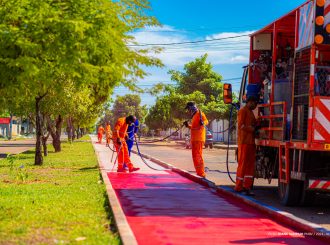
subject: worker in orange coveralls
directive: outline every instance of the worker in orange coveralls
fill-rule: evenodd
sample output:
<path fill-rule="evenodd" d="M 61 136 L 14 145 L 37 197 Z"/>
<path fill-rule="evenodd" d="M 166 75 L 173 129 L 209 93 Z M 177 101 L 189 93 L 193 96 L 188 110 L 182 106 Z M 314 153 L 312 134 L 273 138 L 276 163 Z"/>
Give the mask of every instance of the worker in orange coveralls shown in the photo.
<path fill-rule="evenodd" d="M 194 165 L 197 175 L 204 178 L 206 176 L 205 172 L 203 156 L 202 154 L 204 143 L 205 145 L 206 132 L 205 127 L 208 123 L 208 121 L 204 113 L 199 110 L 194 102 L 188 102 L 185 108 L 189 112 L 192 117 L 191 122 L 191 124 L 187 121 L 184 122 L 184 125 L 190 129 L 191 133 L 191 137 L 192 155 Z"/>
<path fill-rule="evenodd" d="M 256 155 L 255 137 L 256 127 L 256 119 L 252 111 L 257 107 L 257 98 L 253 96 L 249 96 L 247 100 L 247 104 L 239 110 L 238 115 L 238 164 L 236 178 L 236 182 L 235 191 L 242 192 L 247 195 L 253 196 L 254 195 L 251 191 L 254 175 Z"/>
<path fill-rule="evenodd" d="M 98 128 L 98 141 L 101 145 L 102 142 L 103 134 L 105 130 L 104 129 L 102 125 L 101 124 Z"/>
<path fill-rule="evenodd" d="M 109 146 L 111 137 L 112 135 L 111 127 L 109 121 L 108 123 L 107 121 L 105 130 L 106 134 L 106 146 Z"/>
<path fill-rule="evenodd" d="M 125 139 L 128 138 L 127 131 L 128 126 L 134 124 L 136 117 L 129 115 L 131 116 L 119 118 L 116 123 L 114 127 L 113 136 L 113 141 L 115 144 L 118 156 L 118 167 L 117 172 L 123 172 L 125 171 L 124 164 L 128 165 L 129 172 L 133 172 L 139 170 L 140 168 L 135 168 L 131 162 L 131 161 L 129 156 L 127 144 Z"/>

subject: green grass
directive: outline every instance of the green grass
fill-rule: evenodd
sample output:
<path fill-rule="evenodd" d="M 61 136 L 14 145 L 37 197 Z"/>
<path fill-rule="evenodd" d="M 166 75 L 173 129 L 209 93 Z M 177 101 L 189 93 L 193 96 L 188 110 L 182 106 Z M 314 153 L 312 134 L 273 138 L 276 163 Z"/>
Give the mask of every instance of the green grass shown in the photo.
<path fill-rule="evenodd" d="M 89 135 L 86 135 L 82 136 L 82 137 L 77 140 L 79 140 L 83 141 L 83 140 L 87 141 L 91 141 Z"/>
<path fill-rule="evenodd" d="M 50 152 L 49 156 L 44 158 L 44 166 L 34 166 L 34 152 L 30 151 L 0 161 L 0 244 L 70 244 L 74 243 L 91 244 L 120 244 L 120 239 L 115 230 L 104 184 L 101 179 L 94 150 L 90 142 L 77 142 L 72 144 L 62 143 L 62 152 L 53 154 L 53 147 L 49 147 Z"/>

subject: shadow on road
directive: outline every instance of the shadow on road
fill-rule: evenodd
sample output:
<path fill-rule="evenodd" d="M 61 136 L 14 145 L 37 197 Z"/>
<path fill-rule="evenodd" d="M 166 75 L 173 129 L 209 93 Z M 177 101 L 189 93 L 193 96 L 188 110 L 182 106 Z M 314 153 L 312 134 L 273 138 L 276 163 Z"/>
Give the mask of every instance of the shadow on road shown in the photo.
<path fill-rule="evenodd" d="M 0 153 L 0 160 L 2 158 L 6 158 L 8 154 L 2 153 Z"/>

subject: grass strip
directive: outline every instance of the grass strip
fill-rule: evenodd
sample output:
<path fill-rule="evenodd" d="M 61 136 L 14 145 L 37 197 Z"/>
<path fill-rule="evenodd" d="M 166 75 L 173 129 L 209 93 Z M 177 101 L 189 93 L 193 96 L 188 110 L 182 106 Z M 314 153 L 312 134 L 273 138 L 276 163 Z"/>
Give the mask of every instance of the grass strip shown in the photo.
<path fill-rule="evenodd" d="M 120 240 L 113 223 L 105 187 L 101 179 L 95 154 L 91 142 L 62 143 L 62 152 L 54 154 L 53 146 L 49 146 L 49 156 L 45 157 L 43 166 L 34 166 L 34 151 L 30 151 L 14 156 L 10 156 L 6 159 L 0 160 L 0 244 L 70 244 L 74 243 L 93 244 L 120 244 Z"/>

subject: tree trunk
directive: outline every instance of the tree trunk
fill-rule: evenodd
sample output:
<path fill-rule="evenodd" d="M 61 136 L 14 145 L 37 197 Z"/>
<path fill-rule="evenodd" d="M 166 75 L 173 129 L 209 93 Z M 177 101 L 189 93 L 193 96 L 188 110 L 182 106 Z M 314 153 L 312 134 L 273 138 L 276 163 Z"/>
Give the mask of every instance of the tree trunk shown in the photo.
<path fill-rule="evenodd" d="M 48 115 L 47 120 L 47 124 L 48 124 L 47 128 L 50 133 L 50 134 L 52 137 L 52 143 L 56 153 L 61 151 L 61 140 L 60 142 L 61 130 L 63 121 L 61 115 L 59 115 L 55 121 L 55 126 L 54 123 Z"/>
<path fill-rule="evenodd" d="M 61 150 L 61 140 L 60 142 L 61 130 L 63 121 L 61 115 L 58 115 L 57 119 L 56 120 L 55 129 L 55 133 L 54 138 L 52 135 L 53 139 L 53 144 L 55 151 L 56 152 L 60 152 Z"/>
<path fill-rule="evenodd" d="M 48 140 L 50 134 L 49 133 L 46 135 L 42 136 L 42 142 L 44 154 L 44 156 L 48 156 L 47 139 Z"/>
<path fill-rule="evenodd" d="M 42 130 L 41 126 L 40 107 L 40 102 L 43 97 L 39 97 L 41 96 L 35 98 L 36 120 L 36 142 L 35 161 L 35 165 L 42 165 L 43 163 L 43 158 L 41 150 L 41 144 Z"/>
<path fill-rule="evenodd" d="M 71 123 L 72 125 L 71 121 L 71 117 L 68 117 L 67 120 L 67 126 L 66 131 L 67 129 L 68 142 L 71 143 L 72 141 L 72 130 Z"/>
<path fill-rule="evenodd" d="M 76 136 L 78 140 L 81 136 L 80 133 L 80 129 L 79 124 L 76 129 Z"/>
<path fill-rule="evenodd" d="M 72 129 L 71 127 L 72 135 L 72 143 L 76 138 L 76 131 L 74 125 L 73 119 L 71 117 L 71 120 L 72 124 L 71 125 Z"/>

